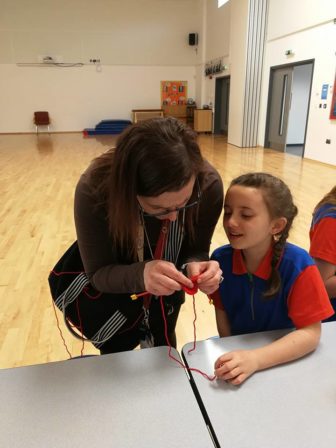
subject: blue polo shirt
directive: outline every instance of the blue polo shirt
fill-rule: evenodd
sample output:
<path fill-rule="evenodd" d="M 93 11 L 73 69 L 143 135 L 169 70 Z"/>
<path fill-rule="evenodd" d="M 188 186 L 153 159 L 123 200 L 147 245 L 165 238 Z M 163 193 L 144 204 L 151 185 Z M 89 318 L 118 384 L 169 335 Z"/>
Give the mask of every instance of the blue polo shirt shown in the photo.
<path fill-rule="evenodd" d="M 301 248 L 287 242 L 278 266 L 282 284 L 281 289 L 274 297 L 264 298 L 264 294 L 271 271 L 272 246 L 253 275 L 248 273 L 244 262 L 242 251 L 233 249 L 230 245 L 222 246 L 213 252 L 211 259 L 218 261 L 223 272 L 224 280 L 220 285 L 219 290 L 211 296 L 216 307 L 222 308 L 226 311 L 231 327 L 231 334 L 233 335 L 294 327 L 298 328 L 310 325 L 332 315 L 333 311 L 321 277 L 312 259 L 306 251 Z"/>

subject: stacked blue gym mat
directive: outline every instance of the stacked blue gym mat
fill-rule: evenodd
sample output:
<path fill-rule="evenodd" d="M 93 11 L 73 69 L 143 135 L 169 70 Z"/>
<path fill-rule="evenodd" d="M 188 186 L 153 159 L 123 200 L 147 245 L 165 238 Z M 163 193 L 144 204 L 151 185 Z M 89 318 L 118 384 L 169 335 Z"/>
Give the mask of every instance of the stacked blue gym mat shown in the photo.
<path fill-rule="evenodd" d="M 127 127 L 133 123 L 129 120 L 112 119 L 110 120 L 103 120 L 96 125 L 94 129 L 92 128 L 86 128 L 83 132 L 84 136 L 108 134 L 119 134 Z"/>

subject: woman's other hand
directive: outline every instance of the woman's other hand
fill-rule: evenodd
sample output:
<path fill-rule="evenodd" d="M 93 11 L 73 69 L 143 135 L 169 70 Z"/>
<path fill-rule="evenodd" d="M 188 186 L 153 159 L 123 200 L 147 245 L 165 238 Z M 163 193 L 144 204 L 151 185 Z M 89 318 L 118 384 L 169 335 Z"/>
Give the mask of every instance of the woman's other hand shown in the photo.
<path fill-rule="evenodd" d="M 187 264 L 187 271 L 189 277 L 198 276 L 197 283 L 199 290 L 206 294 L 211 294 L 217 290 L 222 279 L 222 272 L 217 261 L 211 260 L 209 261 L 195 262 L 191 262 Z"/>

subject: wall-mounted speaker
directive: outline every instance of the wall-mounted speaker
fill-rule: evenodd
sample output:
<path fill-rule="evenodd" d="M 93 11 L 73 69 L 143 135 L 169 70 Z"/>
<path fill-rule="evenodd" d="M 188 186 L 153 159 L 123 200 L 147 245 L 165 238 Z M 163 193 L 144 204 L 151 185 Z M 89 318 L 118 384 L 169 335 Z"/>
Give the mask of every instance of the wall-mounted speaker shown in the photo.
<path fill-rule="evenodd" d="M 198 45 L 198 34 L 196 33 L 189 33 L 189 45 L 192 46 Z"/>

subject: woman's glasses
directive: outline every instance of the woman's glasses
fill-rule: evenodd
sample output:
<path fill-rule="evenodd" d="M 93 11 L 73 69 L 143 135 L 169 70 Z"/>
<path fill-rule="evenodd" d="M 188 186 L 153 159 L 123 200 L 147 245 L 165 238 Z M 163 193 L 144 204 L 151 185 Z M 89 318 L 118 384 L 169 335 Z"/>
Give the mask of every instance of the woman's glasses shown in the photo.
<path fill-rule="evenodd" d="M 156 213 L 147 213 L 139 203 L 139 206 L 144 216 L 153 217 L 159 217 L 167 215 L 171 213 L 179 212 L 195 206 L 198 205 L 201 200 L 202 195 L 198 179 L 196 179 L 197 193 L 197 198 L 193 201 L 189 203 L 188 203 L 184 206 L 171 209 L 167 209 L 163 211 Z"/>

